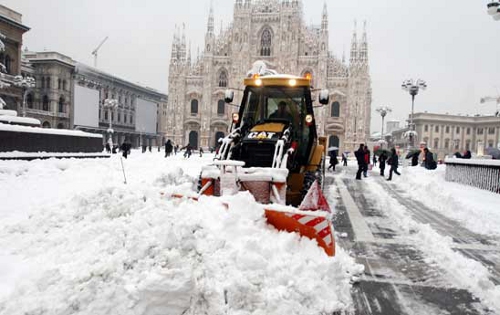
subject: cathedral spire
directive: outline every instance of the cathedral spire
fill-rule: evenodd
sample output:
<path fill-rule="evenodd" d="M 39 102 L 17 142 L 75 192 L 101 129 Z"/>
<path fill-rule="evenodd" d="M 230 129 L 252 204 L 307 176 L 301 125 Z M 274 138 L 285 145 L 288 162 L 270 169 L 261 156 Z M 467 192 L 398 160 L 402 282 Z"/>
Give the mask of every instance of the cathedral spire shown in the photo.
<path fill-rule="evenodd" d="M 322 17 L 322 29 L 323 31 L 327 31 L 328 29 L 328 18 L 327 5 L 326 0 L 324 3 Z"/>
<path fill-rule="evenodd" d="M 350 64 L 353 64 L 357 62 L 358 60 L 357 38 L 357 33 L 356 28 L 357 30 L 357 23 L 355 19 L 354 24 L 354 30 L 352 39 L 351 44 L 350 60 Z"/>
<path fill-rule="evenodd" d="M 210 11 L 209 15 L 208 22 L 207 32 L 211 34 L 215 33 L 214 32 L 214 17 L 213 8 L 213 4 L 211 1 L 210 7 Z"/>
<path fill-rule="evenodd" d="M 362 39 L 361 40 L 359 50 L 360 48 L 359 54 L 359 58 L 361 62 L 366 63 L 368 62 L 368 46 L 366 28 L 366 21 L 365 19 L 364 23 Z"/>
<path fill-rule="evenodd" d="M 189 41 L 189 44 L 187 54 L 187 62 L 188 66 L 191 66 L 191 41 Z"/>
<path fill-rule="evenodd" d="M 172 44 L 171 59 L 171 63 L 173 63 L 177 62 L 177 58 L 178 50 L 177 43 L 176 32 L 174 32 L 173 37 Z M 175 27 L 177 30 L 177 25 Z"/>
<path fill-rule="evenodd" d="M 180 44 L 180 51 L 179 49 L 180 57 L 181 61 L 184 62 L 186 61 L 186 44 L 185 29 L 185 25 L 183 22 L 182 31 L 182 38 Z"/>

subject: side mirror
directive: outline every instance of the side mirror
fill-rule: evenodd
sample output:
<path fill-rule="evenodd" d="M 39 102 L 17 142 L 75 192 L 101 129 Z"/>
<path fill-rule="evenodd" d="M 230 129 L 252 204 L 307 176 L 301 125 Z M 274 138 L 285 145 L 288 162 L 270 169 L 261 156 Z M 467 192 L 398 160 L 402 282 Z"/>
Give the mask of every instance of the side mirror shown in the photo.
<path fill-rule="evenodd" d="M 321 90 L 319 94 L 319 103 L 323 105 L 327 105 L 329 102 L 329 91 L 326 89 L 322 90 Z"/>
<path fill-rule="evenodd" d="M 233 102 L 234 96 L 234 91 L 228 89 L 228 90 L 225 91 L 225 96 L 224 101 L 229 104 Z"/>

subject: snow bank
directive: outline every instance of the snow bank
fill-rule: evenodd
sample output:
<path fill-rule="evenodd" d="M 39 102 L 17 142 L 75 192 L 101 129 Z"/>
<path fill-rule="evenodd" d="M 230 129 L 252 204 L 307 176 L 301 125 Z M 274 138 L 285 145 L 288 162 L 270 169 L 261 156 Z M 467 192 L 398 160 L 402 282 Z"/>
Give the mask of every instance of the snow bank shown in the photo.
<path fill-rule="evenodd" d="M 199 203 L 189 200 L 172 200 L 162 197 L 161 191 L 192 189 L 202 165 L 210 160 L 212 156 L 184 160 L 180 156 L 164 159 L 161 154 L 138 154 L 134 152 L 125 162 L 128 185 L 124 184 L 119 157 L 102 160 L 51 160 L 31 162 L 0 162 L 0 198 L 7 201 L 7 210 L 0 213 L 5 220 L 0 220 L 0 266 L 7 266 L 0 273 L 0 313 L 7 314 L 285 314 L 324 314 L 347 308 L 352 305 L 349 280 L 359 267 L 341 248 L 337 248 L 337 257 L 329 258 L 312 240 L 300 238 L 297 234 L 281 232 L 266 224 L 261 207 L 256 206 L 248 192 L 227 199 L 229 211 L 215 198 L 202 197 Z M 21 198 L 38 184 L 42 186 L 32 191 L 32 198 Z M 24 215 L 10 216 L 6 213 L 21 210 Z"/>
<path fill-rule="evenodd" d="M 500 195 L 491 192 L 468 186 L 445 181 L 445 165 L 439 165 L 436 170 L 427 170 L 422 167 L 408 167 L 403 169 L 401 179 L 397 181 L 397 187 L 407 192 L 408 195 L 418 200 L 428 207 L 435 209 L 440 213 L 459 222 L 467 228 L 476 233 L 490 235 L 500 237 L 500 212 L 499 207 Z"/>

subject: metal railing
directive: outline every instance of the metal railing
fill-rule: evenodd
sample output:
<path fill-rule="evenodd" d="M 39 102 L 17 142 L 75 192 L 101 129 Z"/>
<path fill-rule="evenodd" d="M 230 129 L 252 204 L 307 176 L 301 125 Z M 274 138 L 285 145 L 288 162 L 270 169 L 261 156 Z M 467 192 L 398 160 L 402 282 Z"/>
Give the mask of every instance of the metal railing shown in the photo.
<path fill-rule="evenodd" d="M 478 159 L 469 159 L 447 158 L 445 161 L 446 167 L 445 180 L 448 181 L 467 185 L 490 191 L 496 193 L 500 193 L 500 160 Z"/>

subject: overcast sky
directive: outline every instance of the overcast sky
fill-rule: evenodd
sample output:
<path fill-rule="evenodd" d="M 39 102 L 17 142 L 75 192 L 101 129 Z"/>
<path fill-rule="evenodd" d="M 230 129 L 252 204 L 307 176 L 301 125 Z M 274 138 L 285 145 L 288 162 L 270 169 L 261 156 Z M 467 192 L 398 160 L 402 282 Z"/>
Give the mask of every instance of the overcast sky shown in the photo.
<path fill-rule="evenodd" d="M 330 48 L 340 57 L 345 49 L 348 57 L 354 21 L 358 19 L 358 28 L 361 33 L 363 20 L 367 20 L 373 96 L 372 132 L 380 129 L 380 117 L 375 111 L 376 106 L 389 105 L 394 110 L 386 119 L 404 120 L 411 108 L 410 96 L 399 87 L 405 78 L 424 78 L 428 84 L 428 89 L 417 96 L 415 110 L 441 113 L 488 114 L 495 112 L 495 103 L 479 104 L 481 96 L 500 94 L 500 21 L 494 21 L 486 12 L 487 0 L 428 0 L 412 1 L 390 0 L 327 0 L 330 28 Z M 23 23 L 32 29 L 24 37 L 24 45 L 33 51 L 54 50 L 67 55 L 78 61 L 93 65 L 92 51 L 106 35 L 110 37 L 99 51 L 98 68 L 167 93 L 168 68 L 173 33 L 176 25 L 186 24 L 187 39 L 191 41 L 194 58 L 197 46 L 203 46 L 203 40 L 206 29 L 210 0 L 139 0 L 1 0 L 2 4 L 21 13 L 23 17 Z M 234 0 L 214 0 L 216 32 L 222 23 L 226 26 L 232 18 Z M 320 23 L 324 0 L 303 0 L 305 23 Z"/>

